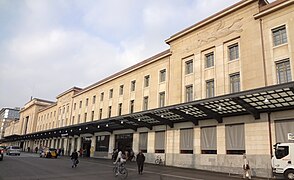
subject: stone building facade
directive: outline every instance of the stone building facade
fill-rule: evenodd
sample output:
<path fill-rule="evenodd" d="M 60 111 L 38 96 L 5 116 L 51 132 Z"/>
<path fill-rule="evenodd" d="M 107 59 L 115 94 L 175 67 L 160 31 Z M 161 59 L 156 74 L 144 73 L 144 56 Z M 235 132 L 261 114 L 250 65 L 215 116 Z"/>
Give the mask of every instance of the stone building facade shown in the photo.
<path fill-rule="evenodd" d="M 270 159 L 272 152 L 272 146 L 277 142 L 293 142 L 285 137 L 289 134 L 294 133 L 294 92 L 293 75 L 294 65 L 293 61 L 294 53 L 294 14 L 293 1 L 287 0 L 278 0 L 270 4 L 264 0 L 243 0 L 206 19 L 171 36 L 165 42 L 170 45 L 169 49 L 124 70 L 108 77 L 83 89 L 74 87 L 57 96 L 57 102 L 41 101 L 37 103 L 36 100 L 29 102 L 21 112 L 19 137 L 6 137 L 12 141 L 22 143 L 24 148 L 38 146 L 47 146 L 64 149 L 67 155 L 75 149 L 83 149 L 85 156 L 105 158 L 110 158 L 114 147 L 137 152 L 142 149 L 146 154 L 147 162 L 152 163 L 160 156 L 166 165 L 232 173 L 242 173 L 242 154 L 246 153 L 252 167 L 254 176 L 271 177 Z M 28 115 L 34 121 L 26 121 Z"/>

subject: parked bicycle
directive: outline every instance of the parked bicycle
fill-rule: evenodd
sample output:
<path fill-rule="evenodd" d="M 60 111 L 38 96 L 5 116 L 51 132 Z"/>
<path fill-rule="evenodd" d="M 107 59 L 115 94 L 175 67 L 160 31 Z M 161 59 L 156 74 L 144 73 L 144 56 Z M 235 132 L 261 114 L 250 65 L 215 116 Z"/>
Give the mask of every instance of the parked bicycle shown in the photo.
<path fill-rule="evenodd" d="M 160 155 L 159 154 L 155 160 L 155 164 L 158 165 L 164 165 L 164 161 L 162 159 Z"/>
<path fill-rule="evenodd" d="M 128 172 L 125 166 L 126 163 L 124 161 L 123 163 L 119 164 L 121 163 L 116 163 L 114 167 L 113 168 L 113 172 L 115 177 L 117 177 L 121 179 L 126 179 L 128 175 Z"/>

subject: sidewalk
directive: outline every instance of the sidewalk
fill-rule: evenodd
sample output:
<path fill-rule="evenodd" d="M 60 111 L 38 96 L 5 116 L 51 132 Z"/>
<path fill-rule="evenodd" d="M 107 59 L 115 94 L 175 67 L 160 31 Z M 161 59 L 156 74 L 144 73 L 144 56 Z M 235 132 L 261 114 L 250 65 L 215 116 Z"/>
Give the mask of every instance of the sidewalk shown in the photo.
<path fill-rule="evenodd" d="M 209 176 L 213 176 L 218 178 L 216 179 L 242 179 L 242 175 L 238 174 L 232 174 L 216 172 L 209 171 L 184 168 L 169 166 L 164 166 L 146 163 L 144 165 L 144 169 L 143 173 L 147 173 L 158 174 L 163 177 L 169 177 L 167 176 L 174 177 L 185 177 L 185 179 L 198 179 L 202 177 L 204 178 L 209 175 Z M 113 162 L 113 161 L 109 159 L 97 158 L 88 158 L 84 157 L 79 159 L 81 159 L 81 161 L 89 161 L 112 166 Z M 129 171 L 133 171 L 137 172 L 137 166 L 136 162 L 130 162 L 128 160 L 126 166 Z M 265 180 L 270 178 L 252 177 L 253 180 Z M 63 158 L 67 158 L 67 156 L 63 156 L 65 157 L 60 157 Z"/>

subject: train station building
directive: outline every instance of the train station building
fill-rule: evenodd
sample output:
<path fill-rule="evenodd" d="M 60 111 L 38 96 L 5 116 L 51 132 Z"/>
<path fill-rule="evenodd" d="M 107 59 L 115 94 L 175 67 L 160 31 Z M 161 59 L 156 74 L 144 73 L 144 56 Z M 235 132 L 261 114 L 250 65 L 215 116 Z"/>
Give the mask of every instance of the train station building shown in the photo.
<path fill-rule="evenodd" d="M 243 156 L 245 152 L 251 165 L 254 176 L 271 177 L 271 156 L 273 152 L 273 145 L 278 142 L 294 142 L 294 61 L 294 2 L 290 0 L 279 0 L 269 3 L 265 0 L 243 0 L 171 36 L 165 42 L 170 48 L 121 71 L 84 88 L 73 87 L 57 95 L 54 102 L 46 100 L 35 98 L 28 102 L 20 111 L 20 120 L 10 126 L 6 132 L 11 132 L 9 128 L 19 127 L 17 131 L 5 134 L 5 143 L 16 144 L 24 149 L 44 146 L 64 149 L 65 154 L 69 154 L 75 149 L 83 149 L 85 156 L 100 158 L 110 158 L 114 148 L 132 150 L 136 153 L 140 150 L 144 151 L 147 163 L 153 163 L 159 155 L 166 165 L 232 173 L 242 173 Z"/>

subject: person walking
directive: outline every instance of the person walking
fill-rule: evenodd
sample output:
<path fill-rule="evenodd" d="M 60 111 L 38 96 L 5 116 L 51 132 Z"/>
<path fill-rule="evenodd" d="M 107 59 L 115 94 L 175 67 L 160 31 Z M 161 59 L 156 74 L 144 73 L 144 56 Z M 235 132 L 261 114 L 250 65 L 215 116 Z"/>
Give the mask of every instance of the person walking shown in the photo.
<path fill-rule="evenodd" d="M 145 157 L 143 153 L 142 154 L 142 150 L 140 150 L 136 158 L 137 163 L 138 167 L 138 174 L 142 175 L 144 163 L 145 161 Z"/>
<path fill-rule="evenodd" d="M 76 150 L 76 148 L 73 153 L 72 151 L 71 157 L 70 155 L 72 162 L 72 168 L 75 167 L 77 167 L 78 161 L 79 163 L 78 158 L 78 154 Z"/>
<path fill-rule="evenodd" d="M 246 157 L 246 154 L 243 154 L 243 179 L 247 178 L 248 176 L 248 179 L 251 179 L 251 174 L 250 169 L 249 162 Z"/>

